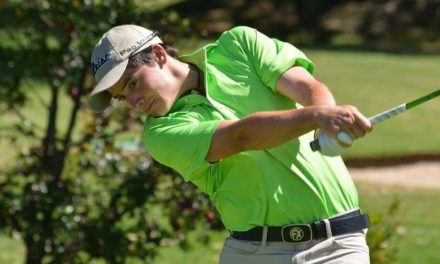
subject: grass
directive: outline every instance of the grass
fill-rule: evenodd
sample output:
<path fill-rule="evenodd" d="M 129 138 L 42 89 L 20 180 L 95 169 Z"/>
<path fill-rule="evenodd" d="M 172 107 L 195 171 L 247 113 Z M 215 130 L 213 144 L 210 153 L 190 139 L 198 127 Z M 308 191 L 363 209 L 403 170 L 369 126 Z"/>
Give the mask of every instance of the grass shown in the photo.
<path fill-rule="evenodd" d="M 193 242 L 192 249 L 187 252 L 182 250 L 176 246 L 161 248 L 159 257 L 154 261 L 154 264 L 185 263 L 195 263 L 214 264 L 218 264 L 218 257 L 223 245 L 223 240 L 227 237 L 228 233 L 226 230 L 222 232 L 210 232 L 210 236 L 211 242 L 208 244 L 204 244 L 196 240 L 194 235 L 192 236 Z"/>
<path fill-rule="evenodd" d="M 361 206 L 364 211 L 370 214 L 383 214 L 396 197 L 401 200 L 401 207 L 399 212 L 400 220 L 402 226 L 400 234 L 395 240 L 395 246 L 398 248 L 397 263 L 415 264 L 424 263 L 424 264 L 437 263 L 440 258 L 440 224 L 437 219 L 440 219 L 440 210 L 434 210 L 437 206 L 440 199 L 440 194 L 436 190 L 413 189 L 406 189 L 390 187 L 386 187 L 374 184 L 356 183 L 359 191 L 361 202 Z M 218 263 L 218 256 L 222 247 L 223 240 L 227 235 L 227 231 L 219 232 L 210 232 L 211 243 L 205 244 L 197 240 L 197 232 L 189 235 L 192 242 L 192 249 L 189 251 L 184 251 L 176 246 L 170 246 L 161 248 L 159 257 L 155 260 L 154 264 L 162 264 L 173 263 L 177 264 L 192 263 L 199 263 L 214 264 Z M 0 263 L 22 263 L 22 256 L 23 248 L 20 242 L 17 240 L 9 238 L 4 235 L 0 235 Z"/>
<path fill-rule="evenodd" d="M 11 238 L 4 234 L 0 233 L 0 263 L 17 264 L 25 263 L 24 262 L 23 246 L 20 240 Z"/>
<path fill-rule="evenodd" d="M 440 224 L 438 220 L 440 217 L 440 211 L 434 209 L 438 207 L 438 203 L 440 200 L 440 195 L 438 191 L 434 190 L 393 188 L 370 184 L 357 184 L 360 195 L 361 205 L 364 211 L 375 214 L 385 212 L 388 205 L 397 197 L 401 202 L 400 214 L 401 218 L 400 221 L 403 228 L 401 233 L 395 242 L 398 249 L 398 259 L 397 263 L 423 263 L 427 264 L 432 263 L 437 263 L 440 258 L 440 251 L 437 250 L 440 248 Z"/>

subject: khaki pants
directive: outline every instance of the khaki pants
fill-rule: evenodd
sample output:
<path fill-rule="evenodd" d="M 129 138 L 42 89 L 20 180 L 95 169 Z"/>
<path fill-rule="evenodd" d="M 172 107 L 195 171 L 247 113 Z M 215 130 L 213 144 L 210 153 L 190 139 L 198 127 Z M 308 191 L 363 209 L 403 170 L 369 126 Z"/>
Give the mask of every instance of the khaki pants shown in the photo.
<path fill-rule="evenodd" d="M 369 264 L 369 249 L 366 243 L 366 229 L 355 233 L 351 233 L 333 237 L 323 240 L 316 240 L 300 244 L 288 244 L 281 242 L 259 242 L 238 240 L 229 236 L 225 241 L 224 246 L 220 256 L 220 264 L 316 264 L 324 263 L 329 264 Z"/>

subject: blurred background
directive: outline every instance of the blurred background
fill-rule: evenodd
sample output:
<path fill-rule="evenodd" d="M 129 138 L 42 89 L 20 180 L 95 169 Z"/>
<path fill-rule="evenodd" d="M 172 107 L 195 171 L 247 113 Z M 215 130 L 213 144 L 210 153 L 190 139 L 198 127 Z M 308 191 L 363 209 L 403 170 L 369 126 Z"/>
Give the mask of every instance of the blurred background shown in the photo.
<path fill-rule="evenodd" d="M 238 25 L 251 26 L 270 36 L 293 44 L 302 50 L 316 64 L 316 77 L 328 85 L 340 104 L 353 104 L 367 117 L 440 88 L 438 79 L 440 68 L 440 0 L 315 1 L 311 0 L 204 0 L 117 0 L 113 1 L 73 0 L 1 0 L 0 5 L 0 200 L 0 263 L 217 263 L 223 240 L 227 235 L 211 202 L 190 183 L 186 183 L 172 170 L 154 162 L 142 146 L 141 135 L 144 119 L 132 112 L 123 111 L 115 105 L 102 114 L 92 114 L 86 103 L 88 94 L 94 86 L 89 60 L 93 46 L 105 31 L 116 25 L 129 23 L 157 29 L 184 54 L 213 41 L 224 31 Z M 439 100 L 433 101 L 377 126 L 372 134 L 356 143 L 343 155 L 353 174 L 369 168 L 379 181 L 357 181 L 363 209 L 371 215 L 373 225 L 368 234 L 372 263 L 437 263 L 440 258 L 440 220 L 438 185 L 428 182 L 424 188 L 412 184 L 386 185 L 379 180 L 391 173 L 405 173 L 415 161 L 419 167 L 414 178 L 426 176 L 429 166 L 432 175 L 440 177 L 440 172 L 432 169 L 440 164 L 440 113 Z"/>

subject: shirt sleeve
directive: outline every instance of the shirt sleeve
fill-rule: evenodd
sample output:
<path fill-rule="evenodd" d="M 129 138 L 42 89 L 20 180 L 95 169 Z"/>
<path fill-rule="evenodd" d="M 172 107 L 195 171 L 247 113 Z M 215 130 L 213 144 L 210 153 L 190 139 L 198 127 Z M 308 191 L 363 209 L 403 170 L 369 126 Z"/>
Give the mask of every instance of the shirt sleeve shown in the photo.
<path fill-rule="evenodd" d="M 157 161 L 176 170 L 188 181 L 193 181 L 195 177 L 200 175 L 210 168 L 211 164 L 205 160 L 206 155 L 209 150 L 213 134 L 220 120 L 212 120 L 204 121 L 198 113 L 181 113 L 177 112 L 165 117 L 157 118 L 149 118 L 145 126 L 143 137 L 145 146 L 152 157 Z"/>
<path fill-rule="evenodd" d="M 255 72 L 263 82 L 267 86 L 271 88 L 275 91 L 275 86 L 280 76 L 295 64 L 303 67 L 312 74 L 314 70 L 314 64 L 308 59 L 304 53 L 289 43 L 270 38 L 255 29 L 243 26 L 232 28 L 221 36 L 226 40 L 232 38 L 234 43 L 239 47 L 234 50 L 241 53 L 239 56 L 245 56 L 248 61 L 252 66 Z"/>

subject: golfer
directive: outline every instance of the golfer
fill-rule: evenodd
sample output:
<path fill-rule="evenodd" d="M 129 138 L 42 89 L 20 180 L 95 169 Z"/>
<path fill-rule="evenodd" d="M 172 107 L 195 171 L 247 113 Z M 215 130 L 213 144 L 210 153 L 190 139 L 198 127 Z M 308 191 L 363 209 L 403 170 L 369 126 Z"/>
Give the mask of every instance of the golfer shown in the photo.
<path fill-rule="evenodd" d="M 361 212 L 354 184 L 341 158 L 329 158 L 311 150 L 309 145 L 318 129 L 335 138 L 339 132 L 345 132 L 354 140 L 371 131 L 371 122 L 353 106 L 338 106 L 328 88 L 312 76 L 314 65 L 302 52 L 290 44 L 269 37 L 252 28 L 241 26 L 224 32 L 216 41 L 201 48 L 188 55 L 179 56 L 176 49 L 163 43 L 157 32 L 133 25 L 123 25 L 112 28 L 104 34 L 93 50 L 91 64 L 97 83 L 89 99 L 90 108 L 97 112 L 103 111 L 113 99 L 125 100 L 128 106 L 141 114 L 148 116 L 143 133 L 144 144 L 155 160 L 176 170 L 187 181 L 191 181 L 214 201 L 222 220 L 230 235 L 225 241 L 220 257 L 220 264 L 299 263 L 369 263 L 369 251 L 365 237 L 369 225 L 368 216 Z"/>

